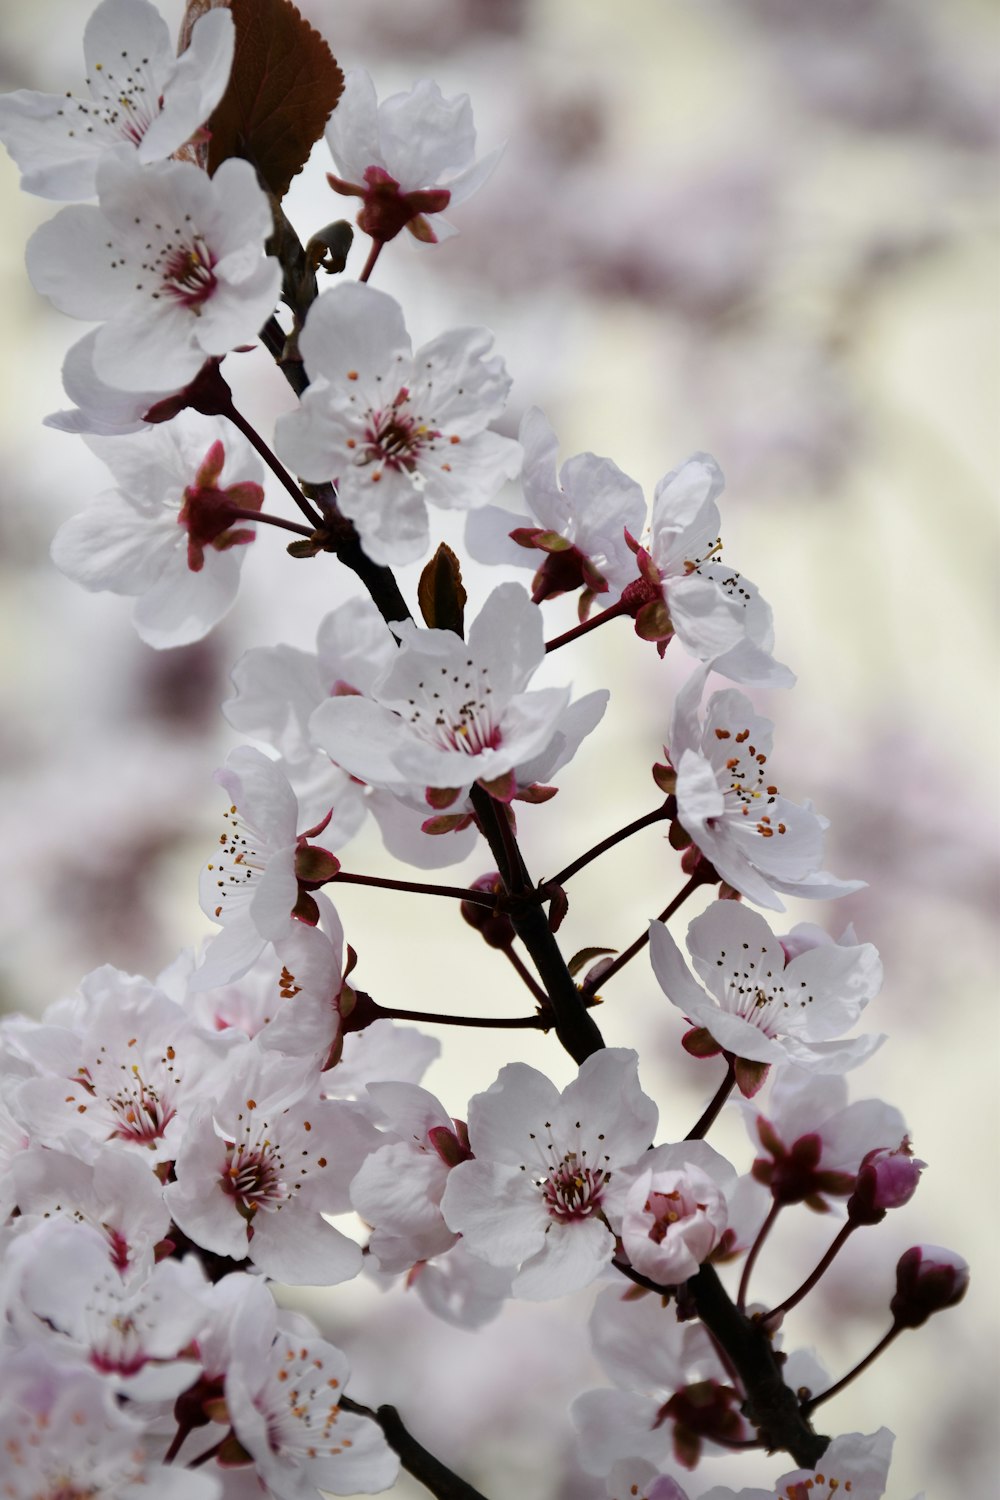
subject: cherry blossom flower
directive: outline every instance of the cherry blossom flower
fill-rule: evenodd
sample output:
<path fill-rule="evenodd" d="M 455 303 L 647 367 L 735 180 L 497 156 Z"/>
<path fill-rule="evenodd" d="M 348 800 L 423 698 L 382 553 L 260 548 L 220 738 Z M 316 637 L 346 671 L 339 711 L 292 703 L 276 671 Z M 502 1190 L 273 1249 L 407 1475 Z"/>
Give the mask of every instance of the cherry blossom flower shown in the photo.
<path fill-rule="evenodd" d="M 686 942 L 701 984 L 696 983 L 665 923 L 650 923 L 650 954 L 656 978 L 667 997 L 694 1025 L 705 1028 L 719 1047 L 735 1056 L 766 1064 L 789 1062 L 823 1072 L 842 1072 L 861 1064 L 885 1039 L 875 1035 L 839 1041 L 831 1040 L 852 1026 L 881 985 L 882 965 L 872 944 L 817 942 L 811 947 L 796 939 L 797 953 L 791 959 L 762 916 L 736 901 L 717 901 L 690 924 Z"/>
<path fill-rule="evenodd" d="M 287 780 L 274 762 L 252 747 L 237 747 L 214 777 L 231 797 L 217 854 L 202 870 L 200 888 L 202 909 L 223 927 L 208 943 L 199 972 L 191 981 L 192 990 L 210 989 L 242 977 L 271 942 L 277 947 L 292 934 L 296 918 L 315 926 L 323 914 L 335 932 L 339 921 L 326 897 L 311 894 L 312 881 L 300 875 L 303 857 L 315 854 L 331 874 L 337 865 L 332 855 L 306 842 L 319 828 L 297 835 L 298 806 Z"/>
<path fill-rule="evenodd" d="M 722 1486 L 713 1487 L 700 1500 L 798 1500 L 799 1495 L 808 1494 L 810 1500 L 838 1500 L 847 1493 L 854 1500 L 879 1500 L 884 1495 L 895 1435 L 885 1427 L 872 1434 L 851 1433 L 833 1439 L 814 1469 L 797 1469 L 778 1478 L 773 1489 L 741 1489 L 738 1493 Z"/>
<path fill-rule="evenodd" d="M 89 1162 L 54 1147 L 31 1147 L 12 1163 L 12 1179 L 20 1225 L 28 1227 L 34 1222 L 62 1216 L 71 1222 L 85 1224 L 99 1231 L 105 1240 L 105 1253 L 116 1270 L 124 1274 L 149 1255 L 168 1232 L 169 1214 L 163 1201 L 162 1184 L 150 1165 L 136 1154 L 123 1151 L 114 1139 L 100 1148 Z"/>
<path fill-rule="evenodd" d="M 44 425 L 60 431 L 101 436 L 120 436 L 147 430 L 146 413 L 171 392 L 162 390 L 121 390 L 101 380 L 94 369 L 94 353 L 98 330 L 93 330 L 71 347 L 64 358 L 62 372 L 64 390 L 75 406 L 51 414 L 43 419 Z"/>
<path fill-rule="evenodd" d="M 687 1141 L 658 1147 L 646 1155 L 634 1172 L 622 1207 L 621 1236 L 626 1253 L 634 1268 L 660 1285 L 677 1285 L 694 1275 L 719 1242 L 728 1222 L 727 1194 L 735 1188 L 737 1173 L 730 1163 L 702 1141 Z"/>
<path fill-rule="evenodd" d="M 704 1326 L 696 1322 L 679 1323 L 673 1306 L 651 1297 L 624 1300 L 618 1288 L 607 1288 L 596 1300 L 590 1326 L 594 1353 L 616 1388 L 587 1391 L 571 1405 L 581 1464 L 589 1473 L 608 1474 L 615 1464 L 627 1460 L 643 1460 L 658 1468 L 674 1455 L 687 1467 L 693 1467 L 704 1444 L 713 1452 L 711 1431 L 735 1440 L 751 1435 L 738 1412 L 739 1399 L 729 1384 L 729 1378 Z M 696 1416 L 683 1395 L 692 1386 L 701 1399 L 700 1415 Z"/>
<path fill-rule="evenodd" d="M 829 1197 L 845 1198 L 852 1190 L 863 1159 L 873 1149 L 896 1146 L 908 1135 L 901 1112 L 879 1100 L 848 1101 L 844 1075 L 816 1074 L 788 1064 L 776 1074 L 765 1104 L 757 1109 L 745 1105 L 745 1123 L 768 1154 L 754 1161 L 753 1177 L 770 1189 L 774 1199 L 784 1204 L 803 1202 L 819 1212 L 830 1209 Z"/>
<path fill-rule="evenodd" d="M 98 1230 L 62 1217 L 44 1222 L 12 1240 L 5 1257 L 5 1297 L 8 1318 L 21 1341 L 44 1340 L 55 1360 L 86 1363 L 109 1379 L 122 1396 L 144 1401 L 172 1400 L 198 1377 L 198 1364 L 179 1356 L 197 1335 L 207 1316 L 199 1296 L 208 1286 L 197 1258 L 163 1260 L 154 1266 L 151 1257 L 122 1274 L 109 1260 L 105 1238 Z"/>
<path fill-rule="evenodd" d="M 582 587 L 579 611 L 585 619 L 596 595 L 610 606 L 635 576 L 635 562 L 625 540 L 625 532 L 641 532 L 647 510 L 640 486 L 610 460 L 587 452 L 566 460 L 556 477 L 558 442 L 550 423 L 540 410 L 532 407 L 522 418 L 518 438 L 525 453 L 520 482 L 529 514 L 519 515 L 492 505 L 469 513 L 465 538 L 471 557 L 486 563 L 504 563 L 537 568 L 531 592 L 534 603 Z"/>
<path fill-rule="evenodd" d="M 86 443 L 111 471 L 117 487 L 61 526 L 53 541 L 52 559 L 62 571 L 89 590 L 137 596 L 132 618 L 140 638 L 156 648 L 176 647 L 200 639 L 224 616 L 236 599 L 245 545 L 253 541 L 256 528 L 239 513 L 261 509 L 263 468 L 247 441 L 220 421 L 187 412 L 168 424 L 128 437 L 89 437 Z"/>
<path fill-rule="evenodd" d="M 655 490 L 648 546 L 644 547 L 631 535 L 628 542 L 637 556 L 640 577 L 624 592 L 635 616 L 635 630 L 642 638 L 657 642 L 661 656 L 674 633 L 690 654 L 737 681 L 789 686 L 795 681 L 792 672 L 772 659 L 773 635 L 770 610 L 753 584 L 717 560 L 721 550 L 720 517 L 715 501 L 725 482 L 716 461 L 709 454 L 697 453 L 659 480 Z"/>
<path fill-rule="evenodd" d="M 156 8 L 145 0 L 102 0 L 86 24 L 83 41 L 89 98 L 44 94 L 24 89 L 0 98 L 0 138 L 22 170 L 21 186 L 25 191 L 56 200 L 93 197 L 97 166 L 109 152 L 131 154 L 141 165 L 166 159 L 198 133 L 225 92 L 233 57 L 235 31 L 230 13 L 222 8 L 205 13 L 194 25 L 188 49 L 176 58 L 167 25 Z"/>
<path fill-rule="evenodd" d="M 329 698 L 312 716 L 311 731 L 333 760 L 357 776 L 399 794 L 435 789 L 453 794 L 448 801 L 437 797 L 434 807 L 452 807 L 474 781 L 505 801 L 563 764 L 602 715 L 609 694 L 600 690 L 569 706 L 569 688 L 524 689 L 545 655 L 541 615 L 518 584 L 504 584 L 493 590 L 464 641 L 451 631 L 419 628 L 410 620 L 394 626 L 402 646 L 372 690 L 372 695 Z"/>
<path fill-rule="evenodd" d="M 475 158 L 476 136 L 470 102 L 465 94 L 446 101 L 435 82 L 423 78 L 407 93 L 394 94 L 378 105 L 373 81 L 363 69 L 353 69 L 347 73 L 343 95 L 326 128 L 326 140 L 340 175 L 327 174 L 334 191 L 364 200 L 358 215 L 358 226 L 380 244 L 390 241 L 405 227 L 418 240 L 433 243 L 456 232 L 439 214 L 445 209 L 465 201 L 490 176 L 501 154 L 500 148 L 478 162 Z"/>
<path fill-rule="evenodd" d="M 824 900 L 844 895 L 863 887 L 864 881 L 843 881 L 819 869 L 826 821 L 808 803 L 798 806 L 780 794 L 768 767 L 772 738 L 772 723 L 756 714 L 746 696 L 732 688 L 711 695 L 702 725 L 697 708 L 705 678 L 704 670 L 697 671 L 677 696 L 673 714 L 668 752 L 677 774 L 678 821 L 724 880 L 758 905 L 784 911 L 778 893 Z"/>
<path fill-rule="evenodd" d="M 486 503 L 518 468 L 521 450 L 514 441 L 489 430 L 486 424 L 501 414 L 511 382 L 500 358 L 487 356 L 493 337 L 486 329 L 452 329 L 412 353 L 400 306 L 392 298 L 361 283 L 344 283 L 321 294 L 311 306 L 298 346 L 311 382 L 298 409 L 277 420 L 274 443 L 281 458 L 306 481 L 336 480 L 340 509 L 356 524 L 366 554 L 377 563 L 400 564 L 420 558 L 429 543 L 427 503 L 446 509 L 467 509 Z"/>
<path fill-rule="evenodd" d="M 377 1144 L 377 1134 L 354 1106 L 319 1098 L 319 1071 L 306 1071 L 300 1057 L 284 1057 L 251 1042 L 235 1057 L 230 1078 L 216 1100 L 203 1103 L 191 1119 L 175 1163 L 176 1181 L 165 1188 L 165 1198 L 176 1223 L 197 1245 L 239 1261 L 247 1257 L 267 1275 L 294 1284 L 334 1284 L 355 1276 L 361 1268 L 361 1249 L 321 1216 L 349 1210 L 348 1187 L 368 1151 Z"/>
<path fill-rule="evenodd" d="M 340 1060 L 323 1075 L 324 1092 L 330 1097 L 367 1100 L 369 1084 L 387 1081 L 419 1084 L 431 1063 L 441 1055 L 440 1041 L 412 1026 L 404 1026 L 387 1019 L 378 1019 L 359 1031 L 345 1034 Z"/>
<path fill-rule="evenodd" d="M 43 1350 L 28 1348 L 5 1354 L 0 1381 L 0 1451 L 4 1452 L 5 1477 L 15 1496 L 114 1496 L 116 1500 L 220 1500 L 222 1492 L 218 1479 L 205 1473 L 164 1467 L 143 1447 L 143 1424 L 117 1405 L 111 1386 L 94 1371 L 53 1365 Z"/>
<path fill-rule="evenodd" d="M 365 1160 L 351 1187 L 351 1201 L 356 1211 L 374 1228 L 368 1247 L 382 1271 L 402 1272 L 450 1249 L 458 1238 L 441 1217 L 440 1202 L 450 1171 L 460 1162 L 472 1158 L 465 1125 L 449 1117 L 440 1102 L 422 1087 L 402 1082 L 370 1083 L 367 1094 L 376 1112 L 376 1121 L 385 1132 L 383 1143 Z"/>
<path fill-rule="evenodd" d="M 470 1100 L 468 1135 L 475 1158 L 452 1167 L 440 1205 L 447 1226 L 462 1234 L 469 1250 L 495 1267 L 521 1267 L 512 1282 L 512 1295 L 535 1300 L 566 1294 L 592 1282 L 611 1259 L 616 1241 L 604 1218 L 621 1192 L 620 1169 L 633 1164 L 650 1144 L 657 1117 L 656 1105 L 638 1088 L 636 1053 L 626 1049 L 605 1049 L 588 1058 L 562 1094 L 543 1074 L 519 1062 L 504 1067 L 492 1087 Z"/>
<path fill-rule="evenodd" d="M 314 1500 L 317 1489 L 342 1495 L 379 1492 L 393 1486 L 400 1465 L 375 1422 L 341 1409 L 340 1402 L 349 1373 L 346 1357 L 334 1346 L 303 1328 L 306 1320 L 298 1318 L 291 1329 L 283 1326 L 289 1315 L 280 1314 L 265 1287 L 243 1298 L 231 1332 L 231 1357 L 225 1381 L 226 1406 L 235 1433 L 270 1493 L 282 1500 Z"/>
<path fill-rule="evenodd" d="M 190 382 L 207 359 L 254 340 L 275 305 L 281 274 L 277 259 L 264 256 L 264 242 L 272 230 L 271 210 L 250 163 L 234 158 L 224 161 L 211 179 L 192 163 L 169 161 L 147 166 L 111 155 L 97 169 L 98 206 L 67 207 L 33 234 L 26 252 L 31 283 L 68 316 L 102 322 L 92 349 L 95 374 L 108 385 L 144 389 L 153 370 L 164 390 L 176 390 Z"/>
<path fill-rule="evenodd" d="M 19 1103 L 32 1119 L 35 1139 L 92 1159 L 105 1141 L 141 1154 L 151 1167 L 173 1158 L 196 1099 L 210 1085 L 226 1049 L 196 1027 L 182 1010 L 147 981 L 104 966 L 82 980 L 78 999 L 61 1024 L 48 1018 L 24 1033 L 19 1042 L 42 1076 L 24 1081 L 18 1089 Z"/>

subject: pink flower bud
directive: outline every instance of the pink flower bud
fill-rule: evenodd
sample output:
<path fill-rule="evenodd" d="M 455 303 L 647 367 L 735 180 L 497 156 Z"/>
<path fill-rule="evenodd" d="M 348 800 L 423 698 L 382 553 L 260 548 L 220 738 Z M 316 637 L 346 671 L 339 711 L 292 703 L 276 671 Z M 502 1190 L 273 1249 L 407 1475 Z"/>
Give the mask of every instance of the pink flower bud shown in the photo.
<path fill-rule="evenodd" d="M 908 1137 L 905 1137 L 897 1149 L 879 1148 L 869 1152 L 863 1159 L 858 1175 L 854 1191 L 847 1205 L 848 1216 L 854 1224 L 878 1223 L 889 1209 L 901 1207 L 912 1198 L 926 1163 L 913 1157 Z"/>
<path fill-rule="evenodd" d="M 489 946 L 502 949 L 510 948 L 514 941 L 514 930 L 509 918 L 504 912 L 468 901 L 461 901 L 460 906 L 461 915 L 468 923 L 479 931 Z M 478 878 L 470 884 L 472 890 L 501 895 L 504 889 L 499 872 L 491 872 Z"/>
<path fill-rule="evenodd" d="M 897 1290 L 889 1306 L 897 1328 L 918 1328 L 935 1312 L 955 1305 L 963 1298 L 969 1282 L 969 1264 L 954 1251 L 933 1245 L 914 1246 L 904 1253 L 897 1265 Z"/>
<path fill-rule="evenodd" d="M 623 1245 L 633 1266 L 662 1285 L 678 1284 L 693 1275 L 715 1247 L 727 1223 L 728 1212 L 724 1193 L 704 1171 L 693 1165 L 684 1170 L 644 1171 L 632 1185 L 626 1198 L 622 1224 Z"/>

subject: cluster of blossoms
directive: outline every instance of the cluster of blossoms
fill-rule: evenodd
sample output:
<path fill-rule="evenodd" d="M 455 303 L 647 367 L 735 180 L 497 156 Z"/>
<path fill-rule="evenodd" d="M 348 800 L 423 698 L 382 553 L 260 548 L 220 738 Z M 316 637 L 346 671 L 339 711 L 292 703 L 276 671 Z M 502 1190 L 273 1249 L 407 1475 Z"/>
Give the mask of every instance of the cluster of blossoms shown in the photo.
<path fill-rule="evenodd" d="M 853 1031 L 882 980 L 873 945 L 802 922 L 780 934 L 751 906 L 782 912 L 782 895 L 829 899 L 859 888 L 822 870 L 824 818 L 781 793 L 771 771 L 771 727 L 737 686 L 704 695 L 710 673 L 746 685 L 791 686 L 792 673 L 775 659 L 771 611 L 753 584 L 721 560 L 720 467 L 696 453 L 659 481 L 649 513 L 640 487 L 607 458 L 581 453 L 557 468 L 558 439 L 541 411 L 528 410 L 516 441 L 493 430 L 512 385 L 486 329 L 449 329 L 414 351 L 397 301 L 367 284 L 381 252 L 404 228 L 429 245 L 449 231 L 440 215 L 487 179 L 497 155 L 478 161 L 470 107 L 425 81 L 379 105 L 368 76 L 331 69 L 331 189 L 362 201 L 356 222 L 372 243 L 361 278 L 318 292 L 314 272 L 341 272 L 322 233 L 307 254 L 276 228 L 266 161 L 209 157 L 229 84 L 240 8 L 194 6 L 179 58 L 148 0 L 102 0 L 84 33 L 89 98 L 13 94 L 0 102 L 0 132 L 32 193 L 93 201 L 64 208 L 28 245 L 30 279 L 62 311 L 99 324 L 67 356 L 64 385 L 75 407 L 50 423 L 84 435 L 115 487 L 55 535 L 53 560 L 84 586 L 133 596 L 138 634 L 159 649 L 201 638 L 234 602 L 244 550 L 269 526 L 294 532 L 293 559 L 337 555 L 369 588 L 320 622 L 315 653 L 281 645 L 249 651 L 234 667 L 226 718 L 250 739 L 215 774 L 225 796 L 222 831 L 201 872 L 201 905 L 219 931 L 151 981 L 105 966 L 35 1019 L 9 1017 L 0 1027 L 1 1427 L 18 1494 L 195 1497 L 377 1492 L 393 1485 L 401 1461 L 439 1493 L 407 1431 L 346 1396 L 347 1359 L 301 1315 L 280 1309 L 271 1285 L 343 1286 L 363 1273 L 410 1286 L 440 1318 L 474 1329 L 510 1300 L 566 1297 L 602 1280 L 592 1319 L 594 1351 L 613 1385 L 581 1395 L 574 1408 L 582 1464 L 609 1495 L 685 1500 L 676 1472 L 732 1447 L 788 1450 L 800 1467 L 743 1497 L 883 1493 L 893 1437 L 885 1430 L 830 1439 L 813 1430 L 812 1410 L 839 1388 L 807 1352 L 776 1353 L 780 1326 L 848 1237 L 912 1197 L 921 1171 L 899 1111 L 875 1099 L 849 1102 L 846 1078 L 884 1039 Z M 512 1061 L 472 1100 L 442 1102 L 422 1084 L 439 1045 L 361 988 L 330 889 L 350 880 L 447 898 L 512 962 L 537 1004 L 523 1025 L 554 1032 L 579 1067 L 562 1092 L 536 1068 Z M 654 809 L 541 884 L 532 882 L 517 840 L 516 802 L 544 804 L 611 697 L 536 678 L 548 653 L 622 616 L 663 656 L 675 636 L 694 667 L 673 708 Z M 614 958 L 605 948 L 579 985 L 554 936 L 569 907 L 564 884 L 607 848 L 651 823 L 665 823 L 687 884 L 662 915 Z M 682 1046 L 727 1066 L 709 1107 L 685 1136 L 642 1089 L 636 1052 L 605 1046 L 591 1014 L 597 989 L 648 945 L 654 978 L 688 1023 Z M 841 1219 L 831 1250 L 778 1307 L 749 1309 L 749 1278 L 778 1212 L 798 1203 Z M 532 587 L 500 581 L 466 631 L 460 566 L 442 546 L 422 574 L 418 625 L 388 569 L 427 555 L 432 507 L 467 511 L 467 550 L 481 565 L 532 566 Z M 924 1245 L 902 1257 L 886 1342 L 962 1297 L 968 1269 L 954 1253 Z M 238 411 L 219 367 L 229 354 L 261 341 L 301 397 L 266 442 Z M 467 888 L 381 880 L 345 871 L 340 856 L 371 811 L 392 854 L 424 870 L 454 863 L 486 841 L 491 869 Z M 743 1173 L 702 1139 L 736 1088 L 751 1141 Z M 546 643 L 543 603 L 578 591 L 579 624 Z M 717 894 L 688 928 L 686 960 L 667 922 L 701 886 Z M 265 473 L 296 501 L 305 523 L 264 511 Z M 716 1268 L 741 1263 L 734 1300 Z M 493 503 L 518 474 L 516 509 Z"/>

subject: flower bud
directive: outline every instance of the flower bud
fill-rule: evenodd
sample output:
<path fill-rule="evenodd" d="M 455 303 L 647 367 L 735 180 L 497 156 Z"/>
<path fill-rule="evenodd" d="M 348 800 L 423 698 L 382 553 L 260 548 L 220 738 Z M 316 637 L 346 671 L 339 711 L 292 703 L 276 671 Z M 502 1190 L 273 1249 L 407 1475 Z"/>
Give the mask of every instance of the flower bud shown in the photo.
<path fill-rule="evenodd" d="M 505 913 L 468 901 L 461 901 L 460 906 L 461 915 L 468 923 L 479 931 L 489 946 L 500 949 L 510 948 L 514 941 L 515 933 L 509 918 Z M 498 872 L 491 872 L 472 881 L 470 889 L 499 895 L 503 893 L 504 887 Z"/>
<path fill-rule="evenodd" d="M 854 1225 L 873 1224 L 881 1221 L 887 1210 L 903 1206 L 914 1194 L 925 1163 L 913 1157 L 908 1138 L 904 1138 L 897 1149 L 879 1148 L 869 1152 L 862 1161 L 853 1193 L 847 1204 L 848 1217 Z"/>
<path fill-rule="evenodd" d="M 897 1290 L 889 1306 L 897 1328 L 915 1328 L 920 1326 L 935 1312 L 955 1305 L 963 1298 L 969 1282 L 969 1264 L 954 1251 L 933 1245 L 919 1245 L 907 1250 L 897 1263 Z"/>

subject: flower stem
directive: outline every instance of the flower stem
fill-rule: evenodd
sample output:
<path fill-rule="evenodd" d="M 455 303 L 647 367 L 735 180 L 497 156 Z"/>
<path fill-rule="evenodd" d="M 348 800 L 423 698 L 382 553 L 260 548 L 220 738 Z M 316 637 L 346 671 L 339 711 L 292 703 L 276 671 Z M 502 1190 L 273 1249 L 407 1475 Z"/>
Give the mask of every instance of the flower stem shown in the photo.
<path fill-rule="evenodd" d="M 627 948 L 621 952 L 607 968 L 593 981 L 582 987 L 585 995 L 592 993 L 598 985 L 602 986 L 649 943 L 649 927 Z M 705 878 L 697 869 L 656 920 L 666 922 L 675 913 L 687 898 L 697 887 L 705 882 Z"/>
<path fill-rule="evenodd" d="M 728 1055 L 728 1065 L 727 1072 L 720 1086 L 697 1122 L 688 1133 L 685 1139 L 689 1140 L 702 1139 L 711 1127 L 729 1096 L 734 1085 L 736 1076 L 735 1059 L 732 1055 Z"/>
<path fill-rule="evenodd" d="M 742 1313 L 745 1309 L 751 1275 L 759 1255 L 782 1206 L 781 1202 L 774 1200 L 757 1236 L 748 1253 L 741 1278 L 737 1298 L 737 1308 Z"/>
<path fill-rule="evenodd" d="M 546 653 L 556 650 L 588 633 L 610 620 L 628 612 L 628 607 L 622 599 L 597 615 L 590 618 L 549 641 L 545 646 Z"/>
<path fill-rule="evenodd" d="M 409 881 L 352 873 L 340 869 L 329 883 L 344 883 L 421 894 L 446 897 L 493 909 L 497 904 L 497 897 L 489 893 L 467 888 Z"/>
<path fill-rule="evenodd" d="M 763 1320 L 766 1324 L 790 1310 L 798 1304 L 818 1282 L 853 1231 L 861 1225 L 848 1222 L 843 1225 L 830 1246 L 813 1271 L 793 1294 L 766 1314 Z"/>
<path fill-rule="evenodd" d="M 397 1410 L 388 1404 L 374 1410 L 342 1395 L 339 1404 L 344 1410 L 370 1418 L 380 1427 L 389 1445 L 399 1456 L 402 1467 L 419 1481 L 438 1500 L 487 1500 L 481 1493 L 449 1469 L 413 1438 L 404 1425 Z"/>
<path fill-rule="evenodd" d="M 284 529 L 309 538 L 314 534 L 313 529 L 292 521 L 264 512 L 259 512 L 241 508 L 233 508 L 228 511 L 234 518 L 263 523 Z"/>
<path fill-rule="evenodd" d="M 664 802 L 661 807 L 635 820 L 600 842 L 573 861 L 553 878 L 551 884 L 560 885 L 603 853 L 642 829 L 666 818 L 668 802 Z"/>
<path fill-rule="evenodd" d="M 887 1333 L 875 1346 L 856 1366 L 826 1391 L 804 1402 L 802 1409 L 804 1414 L 809 1414 L 815 1407 L 831 1398 L 859 1375 L 887 1348 L 890 1343 L 902 1330 L 902 1325 L 894 1324 Z"/>
<path fill-rule="evenodd" d="M 384 242 L 379 240 L 373 240 L 369 254 L 364 267 L 359 277 L 359 281 L 363 283 L 367 283 L 374 269 L 382 249 Z"/>
<path fill-rule="evenodd" d="M 203 1465 L 216 1456 L 223 1446 L 226 1439 L 224 1438 L 189 1462 L 186 1466 L 189 1469 L 194 1469 Z"/>
<path fill-rule="evenodd" d="M 322 519 L 309 503 L 298 485 L 251 423 L 241 414 L 233 403 L 229 403 L 225 415 L 249 441 L 295 502 L 297 506 L 310 523 L 309 536 L 321 524 Z"/>

